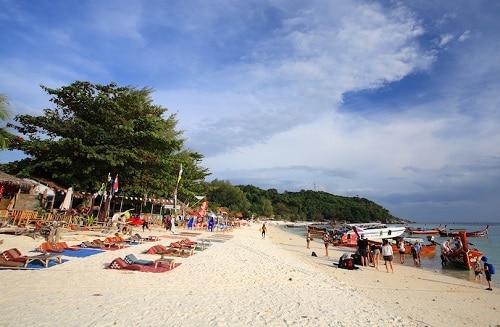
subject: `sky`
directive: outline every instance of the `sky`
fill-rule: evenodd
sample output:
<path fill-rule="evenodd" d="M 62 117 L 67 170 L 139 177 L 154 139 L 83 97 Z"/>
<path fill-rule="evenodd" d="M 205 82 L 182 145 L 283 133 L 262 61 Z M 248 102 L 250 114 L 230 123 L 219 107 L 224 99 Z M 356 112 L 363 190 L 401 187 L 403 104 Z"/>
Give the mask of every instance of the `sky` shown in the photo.
<path fill-rule="evenodd" d="M 359 196 L 376 202 L 398 217 L 420 222 L 500 222 L 500 59 L 500 2 L 454 0 L 391 1 L 325 0 L 311 1 L 277 0 L 264 1 L 196 0 L 146 1 L 116 0 L 0 0 L 0 92 L 9 96 L 12 114 L 42 115 L 43 108 L 53 108 L 40 85 L 57 88 L 79 81 L 154 89 L 153 102 L 168 109 L 167 115 L 176 114 L 188 148 L 205 156 L 201 165 L 211 171 L 208 181 L 215 179 L 230 181 L 233 185 L 252 185 L 265 189 L 283 191 L 317 190 L 343 196 Z M 21 159 L 23 153 L 0 151 L 0 163 Z"/>

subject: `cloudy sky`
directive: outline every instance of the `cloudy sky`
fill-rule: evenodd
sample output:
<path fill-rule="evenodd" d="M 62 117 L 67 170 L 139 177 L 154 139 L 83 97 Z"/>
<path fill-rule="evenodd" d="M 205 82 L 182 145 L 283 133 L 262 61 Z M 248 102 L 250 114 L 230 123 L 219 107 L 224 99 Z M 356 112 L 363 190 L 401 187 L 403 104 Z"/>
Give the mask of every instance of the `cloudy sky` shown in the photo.
<path fill-rule="evenodd" d="M 77 80 L 154 88 L 153 100 L 177 115 L 189 148 L 205 155 L 203 163 L 212 173 L 209 179 L 223 179 L 235 184 L 251 184 L 264 189 L 274 188 L 280 191 L 319 190 L 339 195 L 365 197 L 389 209 L 393 215 L 418 221 L 500 221 L 500 59 L 500 1 L 373 1 L 339 0 L 309 1 L 279 0 L 262 1 L 198 0 L 147 1 L 69 0 L 36 1 L 0 0 L 0 91 L 10 97 L 12 113 L 38 115 L 51 104 L 39 84 L 54 88 L 67 85 Z M 22 158 L 22 154 L 2 151 L 0 163 Z"/>

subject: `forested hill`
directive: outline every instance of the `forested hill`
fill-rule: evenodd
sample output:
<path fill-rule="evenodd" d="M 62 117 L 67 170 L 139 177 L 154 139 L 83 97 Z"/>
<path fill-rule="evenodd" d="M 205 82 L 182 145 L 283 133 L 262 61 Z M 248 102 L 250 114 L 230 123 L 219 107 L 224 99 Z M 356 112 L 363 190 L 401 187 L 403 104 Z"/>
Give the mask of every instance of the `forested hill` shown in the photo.
<path fill-rule="evenodd" d="M 398 223 L 403 221 L 394 216 L 386 209 L 372 201 L 364 198 L 356 197 L 347 197 L 335 195 L 329 193 L 309 190 L 302 190 L 298 192 L 292 192 L 286 191 L 280 194 L 276 189 L 263 190 L 257 187 L 250 185 L 239 185 L 238 188 L 241 189 L 250 203 L 250 212 L 260 215 L 268 217 L 272 215 L 276 219 L 295 221 L 322 221 L 326 220 L 331 221 L 346 221 L 354 223 L 379 221 L 385 223 Z"/>

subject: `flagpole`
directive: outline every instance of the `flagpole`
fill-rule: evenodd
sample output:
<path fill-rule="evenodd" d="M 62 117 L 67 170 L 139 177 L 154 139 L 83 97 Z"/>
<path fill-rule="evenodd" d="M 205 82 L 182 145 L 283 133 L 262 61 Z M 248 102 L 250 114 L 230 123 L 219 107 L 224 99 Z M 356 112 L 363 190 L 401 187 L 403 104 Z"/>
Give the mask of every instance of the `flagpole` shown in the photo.
<path fill-rule="evenodd" d="M 181 163 L 180 168 L 177 181 L 176 184 L 176 186 L 174 190 L 174 215 L 177 215 L 177 198 L 178 186 L 182 176 L 183 170 L 182 165 Z"/>

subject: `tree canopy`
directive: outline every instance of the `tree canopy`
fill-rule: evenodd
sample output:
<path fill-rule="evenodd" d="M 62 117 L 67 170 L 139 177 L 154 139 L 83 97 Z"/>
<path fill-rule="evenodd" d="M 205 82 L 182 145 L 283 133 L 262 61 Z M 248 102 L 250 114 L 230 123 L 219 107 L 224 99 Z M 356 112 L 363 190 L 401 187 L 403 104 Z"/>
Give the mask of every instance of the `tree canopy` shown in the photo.
<path fill-rule="evenodd" d="M 148 88 L 119 87 L 114 83 L 103 85 L 77 81 L 69 85 L 54 89 L 41 85 L 43 90 L 52 96 L 50 100 L 56 107 L 45 109 L 42 116 L 18 115 L 14 118 L 16 123 L 7 124 L 20 134 L 10 144 L 9 148 L 23 151 L 29 157 L 6 165 L 7 170 L 22 176 L 43 177 L 64 185 L 71 185 L 82 191 L 96 191 L 111 173 L 113 180 L 118 174 L 121 194 L 141 196 L 145 194 L 160 196 L 172 194 L 177 182 L 179 170 L 182 164 L 185 183 L 181 183 L 180 188 L 184 188 L 186 193 L 199 193 L 195 180 L 204 180 L 209 174 L 208 169 L 199 166 L 203 157 L 200 153 L 183 149 L 185 141 L 182 137 L 182 132 L 175 129 L 178 123 L 175 114 L 166 115 L 167 109 L 153 103 L 151 96 L 152 90 Z"/>
<path fill-rule="evenodd" d="M 242 185 L 234 186 L 228 181 L 213 180 L 208 186 L 210 190 L 207 196 L 212 208 L 221 207 L 227 207 L 233 213 L 242 212 L 245 217 L 258 216 L 273 217 L 280 220 L 301 221 L 349 221 L 355 223 L 379 221 L 389 223 L 402 221 L 397 217 L 393 216 L 389 211 L 374 202 L 364 198 L 339 196 L 328 193 L 308 190 L 302 190 L 298 192 L 292 192 L 286 191 L 280 194 L 276 189 L 264 190 L 252 185 Z"/>
<path fill-rule="evenodd" d="M 8 97 L 4 94 L 0 93 L 0 120 L 6 121 L 9 119 L 10 115 L 9 104 Z M 7 141 L 10 137 L 11 136 L 8 132 L 4 127 L 0 127 L 0 149 L 3 149 L 7 147 Z"/>

